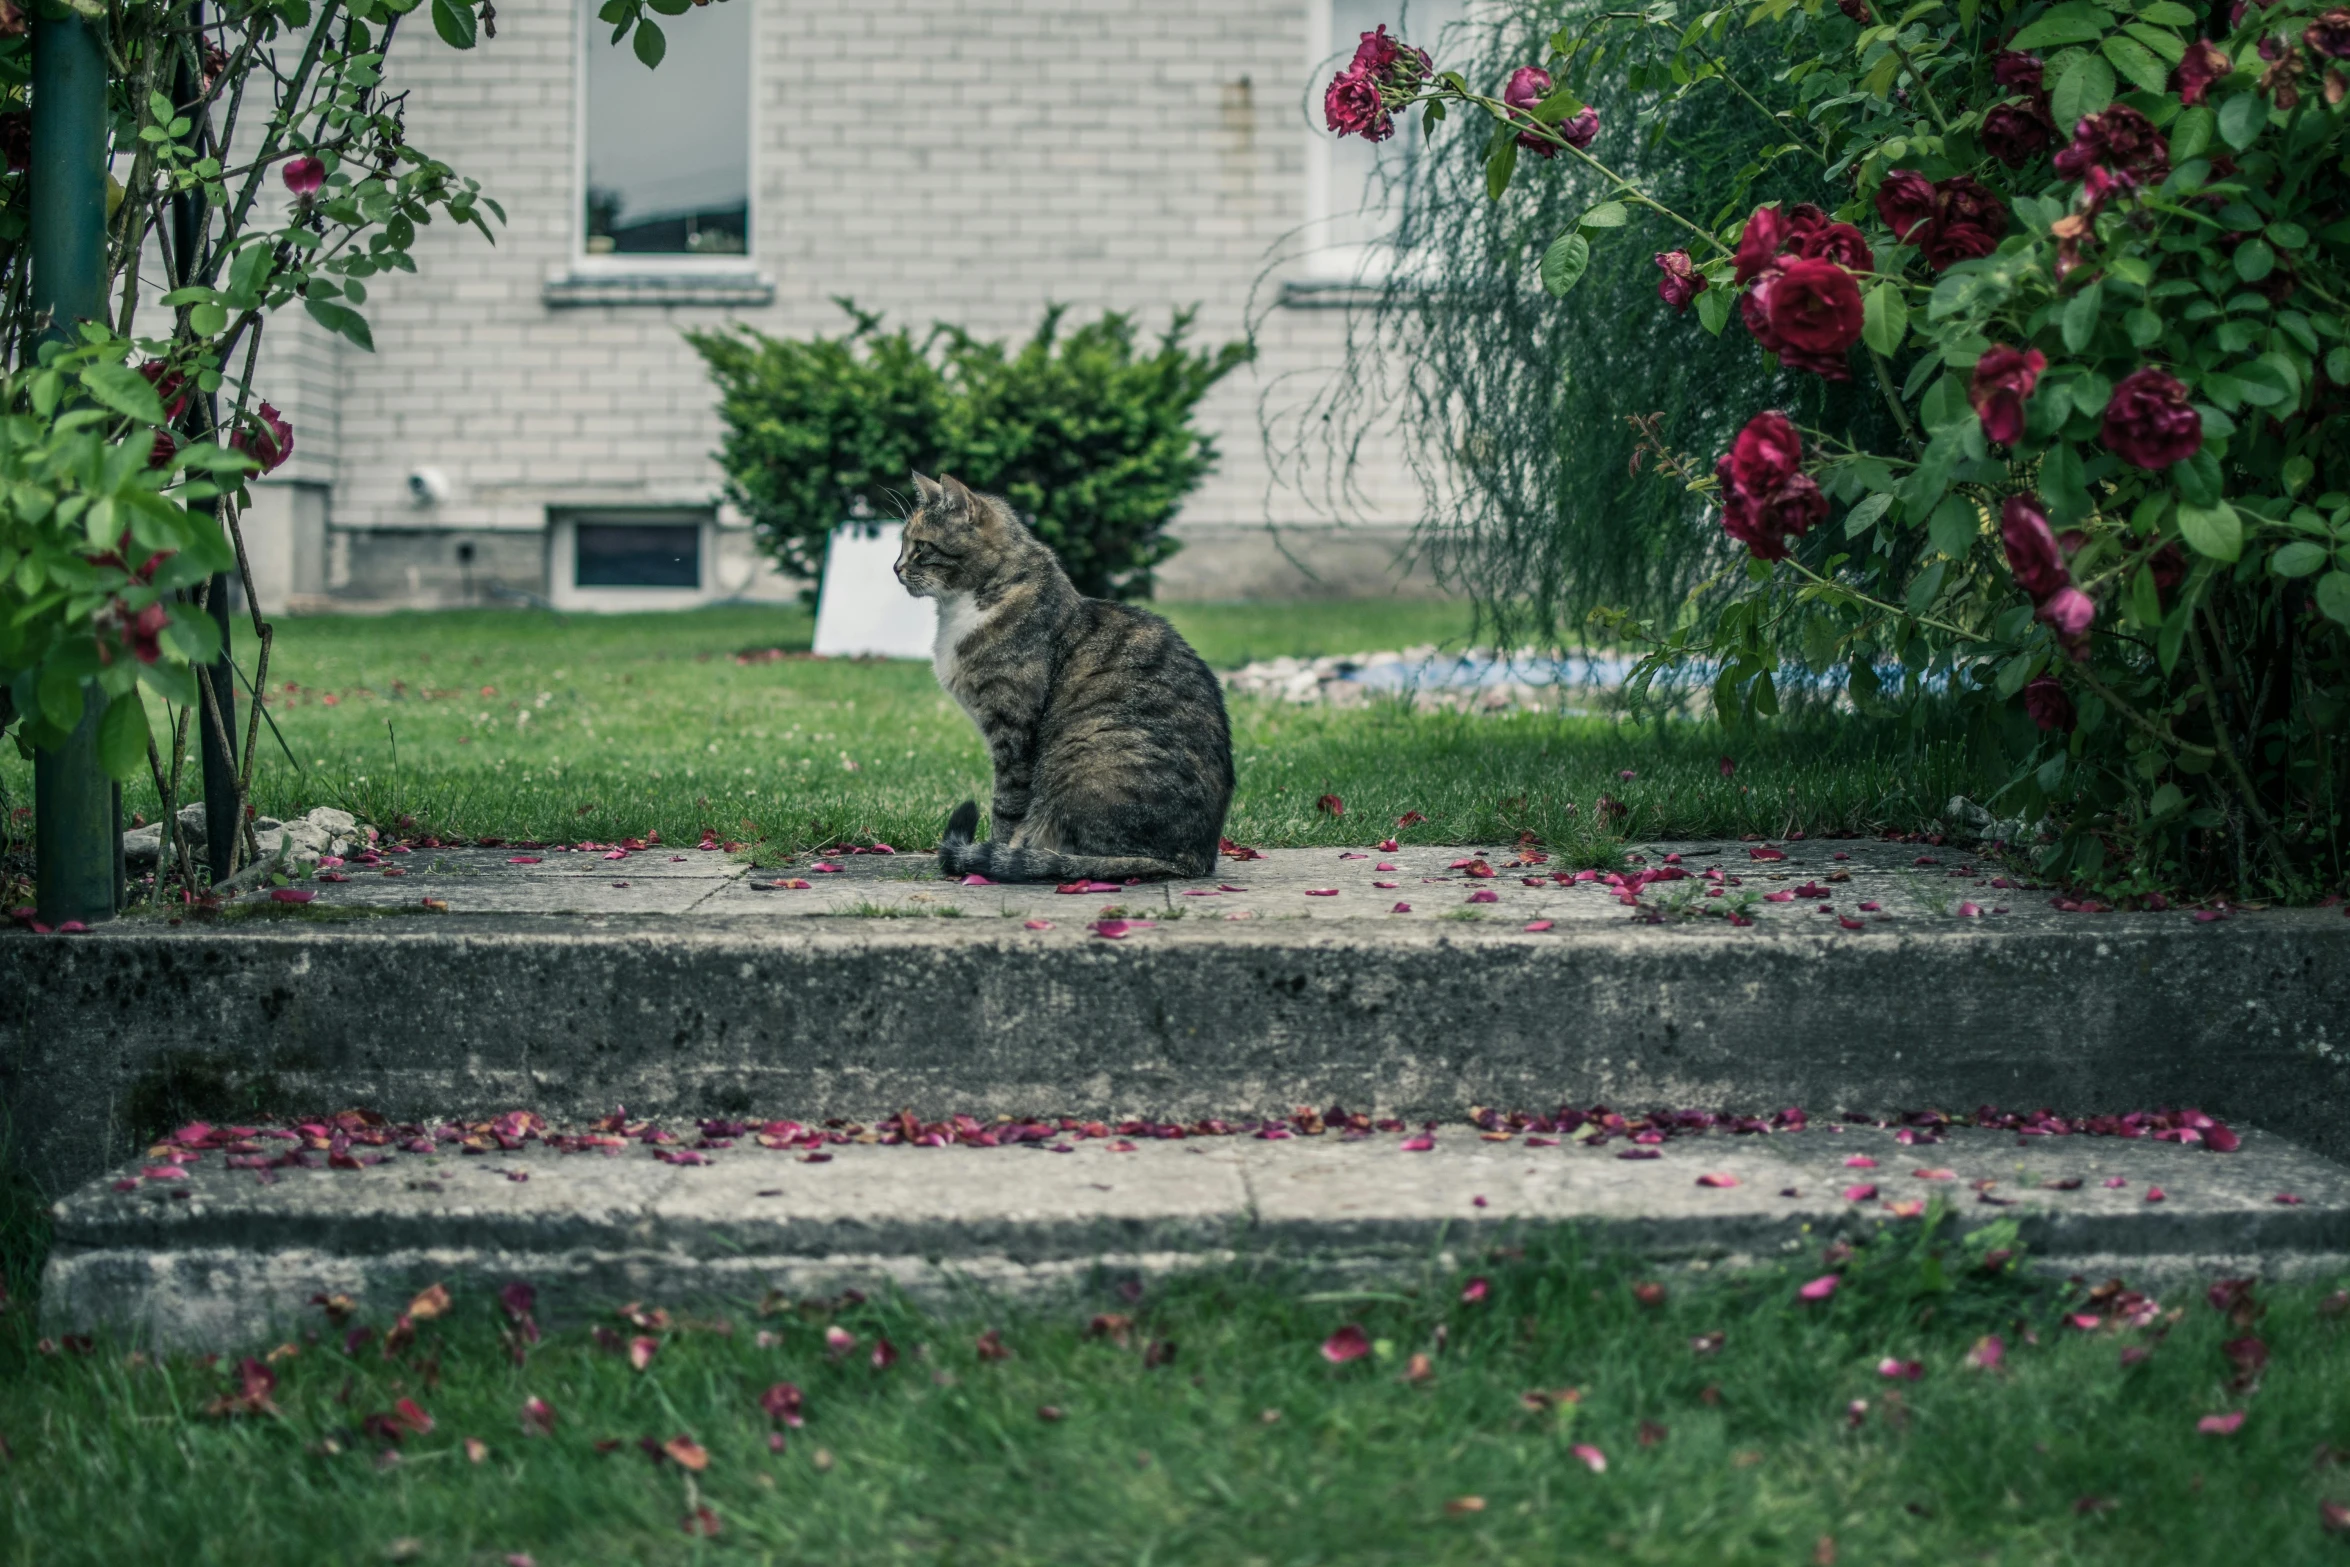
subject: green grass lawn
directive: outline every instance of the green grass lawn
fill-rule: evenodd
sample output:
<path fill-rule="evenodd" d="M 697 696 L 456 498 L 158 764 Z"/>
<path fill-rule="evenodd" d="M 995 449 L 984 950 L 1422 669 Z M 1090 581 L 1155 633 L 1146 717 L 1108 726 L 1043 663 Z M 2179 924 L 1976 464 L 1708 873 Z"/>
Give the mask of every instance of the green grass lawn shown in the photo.
<path fill-rule="evenodd" d="M 1913 1223 L 1845 1265 L 1845 1285 L 1823 1305 L 1795 1298 L 1815 1259 L 1744 1275 L 1675 1275 L 1659 1303 L 1642 1303 L 1640 1268 L 1580 1256 L 1563 1236 L 1454 1274 L 1412 1267 L 1335 1297 L 1280 1277 L 1219 1273 L 1045 1305 L 924 1313 L 895 1301 L 700 1312 L 662 1325 L 605 1319 L 605 1331 L 657 1342 L 643 1371 L 576 1324 L 510 1356 L 494 1302 L 469 1296 L 387 1358 L 380 1313 L 354 1344 L 317 1313 L 271 1357 L 270 1411 L 211 1413 L 238 1385 L 237 1355 L 143 1363 L 116 1344 L 39 1354 L 21 1312 L 0 1336 L 0 1563 L 538 1563 L 1520 1563 L 2316 1563 L 2342 1560 L 2350 1540 L 2326 1533 L 2324 1506 L 2350 1500 L 2350 1336 L 2319 1288 L 2262 1291 L 2257 1323 L 2233 1323 L 2194 1286 L 2165 1294 L 2147 1327 L 2068 1327 L 2079 1294 L 1984 1269 L 1982 1247 L 1931 1246 Z M 805 1425 L 779 1431 L 760 1395 L 783 1381 L 802 1390 Z M 1333 1365 L 1320 1346 L 1350 1323 L 1375 1345 L 1361 1360 Z M 1987 1333 L 2005 1346 L 1995 1370 L 1968 1363 Z M 385 1433 L 404 1399 L 432 1424 Z M 1920 1365 L 1916 1381 L 1880 1374 L 1886 1358 Z M 2233 1411 L 2241 1428 L 2207 1435 L 2198 1423 Z M 2246 1375 L 2249 1337 L 2268 1353 L 2266 1371 Z M 1119 1313 L 1132 1325 L 1088 1333 L 1095 1313 Z M 551 1413 L 543 1434 L 525 1416 L 534 1398 Z"/>
<path fill-rule="evenodd" d="M 805 651 L 811 623 L 798 609 L 729 607 L 691 613 L 600 617 L 500 611 L 282 620 L 269 678 L 271 715 L 287 749 L 264 728 L 255 803 L 267 815 L 337 803 L 377 822 L 452 835 L 602 841 L 658 830 L 671 843 L 709 830 L 785 852 L 846 838 L 929 848 L 958 800 L 988 797 L 988 765 L 978 736 L 921 663 L 737 659 L 760 650 Z M 1229 833 L 1256 844 L 1359 843 L 1379 839 L 1408 811 L 1427 818 L 1404 835 L 1425 842 L 1505 841 L 1529 829 L 1563 848 L 1598 844 L 1603 792 L 1631 807 L 1621 831 L 1636 835 L 1911 829 L 1932 818 L 1951 794 L 1980 788 L 1955 746 L 1921 746 L 1886 725 L 1814 726 L 1739 744 L 1735 776 L 1722 774 L 1723 738 L 1708 725 L 1635 726 L 1599 716 L 1415 714 L 1394 703 L 1350 712 L 1234 699 L 1239 786 Z M 1460 605 L 1391 603 L 1169 606 L 1169 614 L 1217 668 L 1283 653 L 1309 655 L 1466 640 L 1469 613 Z M 0 787 L 16 807 L 30 800 L 30 767 L 12 754 L 0 762 Z M 143 779 L 126 788 L 126 808 L 154 816 L 156 792 Z M 1344 800 L 1342 819 L 1316 809 L 1325 793 Z"/>

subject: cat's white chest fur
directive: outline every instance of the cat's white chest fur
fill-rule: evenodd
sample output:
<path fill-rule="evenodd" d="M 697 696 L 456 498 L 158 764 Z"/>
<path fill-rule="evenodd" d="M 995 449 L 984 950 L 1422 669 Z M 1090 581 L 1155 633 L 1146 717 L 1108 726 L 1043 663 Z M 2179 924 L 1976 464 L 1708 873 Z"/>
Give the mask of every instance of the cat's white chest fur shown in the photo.
<path fill-rule="evenodd" d="M 933 657 L 934 672 L 941 685 L 952 693 L 955 689 L 960 666 L 956 650 L 964 640 L 980 627 L 985 617 L 972 594 L 944 594 L 939 599 Z"/>

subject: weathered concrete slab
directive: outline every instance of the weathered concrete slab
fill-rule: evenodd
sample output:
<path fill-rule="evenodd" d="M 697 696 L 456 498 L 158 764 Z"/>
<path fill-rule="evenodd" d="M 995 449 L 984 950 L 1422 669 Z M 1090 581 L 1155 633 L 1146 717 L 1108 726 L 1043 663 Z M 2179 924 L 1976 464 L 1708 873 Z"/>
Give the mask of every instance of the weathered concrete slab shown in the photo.
<path fill-rule="evenodd" d="M 1785 860 L 1754 860 L 1752 845 L 1648 845 L 1646 867 L 1677 851 L 1692 877 L 1645 890 L 1638 908 L 1489 850 L 1490 880 L 1451 868 L 1471 850 L 1278 851 L 1204 881 L 1087 892 L 943 883 L 927 855 L 869 856 L 755 872 L 720 853 L 420 851 L 322 886 L 308 908 L 244 907 L 213 923 L 129 919 L 76 938 L 0 931 L 0 1081 L 21 1153 L 55 1190 L 87 1177 L 169 1123 L 366 1104 L 402 1120 L 528 1107 L 580 1121 L 620 1103 L 650 1114 L 1080 1113 L 1193 1119 L 1331 1102 L 1405 1116 L 1568 1102 L 1874 1112 L 1996 1103 L 2082 1113 L 2189 1104 L 2350 1155 L 2350 923 L 2339 910 L 2247 911 L 2202 923 L 2187 913 L 2063 914 L 1955 850 L 1823 841 L 1782 845 Z M 1697 912 L 1775 893 L 1738 927 Z M 1091 932 L 1107 910 L 1152 923 L 1112 940 Z M 1723 869 L 1722 899 L 1706 898 L 1706 868 Z"/>
<path fill-rule="evenodd" d="M 535 1284 L 543 1313 L 559 1321 L 624 1300 L 680 1302 L 894 1286 L 933 1296 L 971 1288 L 1041 1290 L 1084 1279 L 1258 1258 L 1317 1271 L 1397 1273 L 1430 1260 L 1447 1267 L 1546 1226 L 1574 1224 L 1597 1246 L 1672 1262 L 1740 1265 L 1908 1219 L 1891 1205 L 1940 1197 L 1957 1232 L 2013 1217 L 2037 1267 L 2121 1271 L 2138 1284 L 2209 1272 L 2315 1277 L 2350 1267 L 2350 1170 L 2256 1130 L 2235 1154 L 2101 1137 L 2026 1138 L 1956 1129 L 1935 1145 L 1903 1146 L 1873 1127 L 1670 1140 L 1654 1157 L 1624 1159 L 1624 1148 L 1484 1141 L 1456 1126 L 1416 1153 L 1398 1136 L 1267 1141 L 1244 1136 L 1121 1144 L 1078 1139 L 1049 1150 L 838 1146 L 827 1163 L 747 1146 L 711 1153 L 706 1167 L 659 1164 L 647 1148 L 561 1156 L 542 1146 L 482 1157 L 398 1154 L 369 1169 L 255 1172 L 199 1160 L 188 1181 L 94 1182 L 59 1203 L 42 1309 L 53 1332 L 104 1326 L 175 1345 L 227 1345 L 300 1319 L 313 1293 L 350 1293 L 380 1320 L 431 1281 L 484 1293 L 515 1277 Z"/>

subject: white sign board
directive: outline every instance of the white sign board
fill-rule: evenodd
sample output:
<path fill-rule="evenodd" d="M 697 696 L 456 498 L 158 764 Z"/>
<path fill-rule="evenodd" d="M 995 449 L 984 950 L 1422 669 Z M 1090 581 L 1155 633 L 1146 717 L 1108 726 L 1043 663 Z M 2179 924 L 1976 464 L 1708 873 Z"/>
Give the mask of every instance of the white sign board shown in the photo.
<path fill-rule="evenodd" d="M 935 601 L 911 596 L 895 578 L 893 567 L 901 546 L 902 522 L 851 522 L 836 528 L 829 538 L 813 651 L 825 657 L 871 656 L 930 659 L 937 625 Z"/>

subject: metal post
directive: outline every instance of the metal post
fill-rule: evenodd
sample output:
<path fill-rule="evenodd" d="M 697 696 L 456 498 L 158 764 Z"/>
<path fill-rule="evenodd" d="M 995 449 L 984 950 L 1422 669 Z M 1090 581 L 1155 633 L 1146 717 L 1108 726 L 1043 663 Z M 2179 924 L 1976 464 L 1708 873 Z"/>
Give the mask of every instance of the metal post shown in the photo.
<path fill-rule="evenodd" d="M 46 337 L 72 340 L 79 319 L 106 320 L 105 269 L 107 86 L 102 44 L 90 21 L 63 9 L 55 16 L 36 11 L 32 25 L 31 304 Z M 37 753 L 35 772 L 37 908 L 44 923 L 109 920 L 118 908 L 121 886 L 115 868 L 121 842 L 115 788 L 99 762 L 96 737 L 104 700 L 94 683 L 86 689 L 83 719 L 61 747 Z"/>

